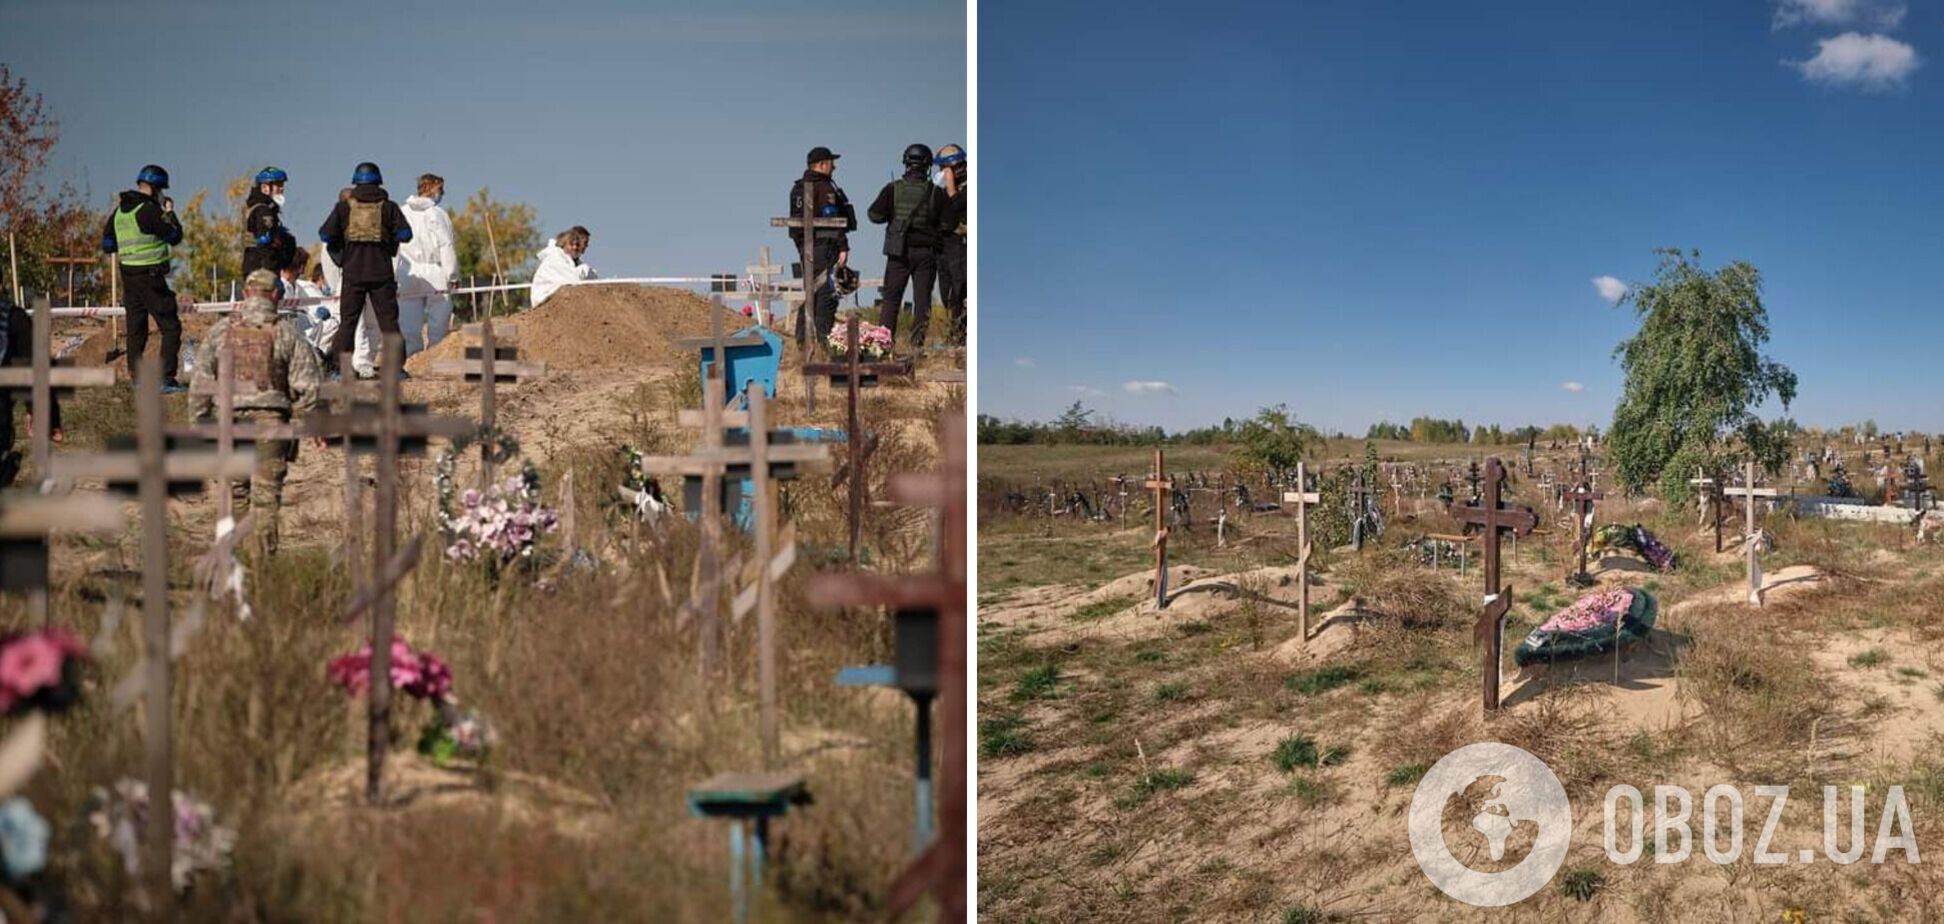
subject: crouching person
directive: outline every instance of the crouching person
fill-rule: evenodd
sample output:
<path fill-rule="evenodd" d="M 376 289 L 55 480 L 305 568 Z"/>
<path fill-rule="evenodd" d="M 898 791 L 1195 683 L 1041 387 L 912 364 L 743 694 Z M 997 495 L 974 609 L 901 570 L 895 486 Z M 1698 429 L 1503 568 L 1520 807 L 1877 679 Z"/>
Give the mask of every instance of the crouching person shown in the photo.
<path fill-rule="evenodd" d="M 198 347 L 192 374 L 195 396 L 190 409 L 199 423 L 213 420 L 216 410 L 213 393 L 217 384 L 219 358 L 226 343 L 231 349 L 234 383 L 233 422 L 240 424 L 281 424 L 312 411 L 319 401 L 324 372 L 317 353 L 304 338 L 294 319 L 280 318 L 273 297 L 277 278 L 267 270 L 256 270 L 245 281 L 245 301 L 235 312 L 216 322 Z M 256 465 L 247 491 L 248 504 L 256 516 L 254 531 L 261 549 L 274 554 L 279 544 L 278 518 L 289 465 L 298 450 L 295 439 L 263 439 L 255 441 Z"/>

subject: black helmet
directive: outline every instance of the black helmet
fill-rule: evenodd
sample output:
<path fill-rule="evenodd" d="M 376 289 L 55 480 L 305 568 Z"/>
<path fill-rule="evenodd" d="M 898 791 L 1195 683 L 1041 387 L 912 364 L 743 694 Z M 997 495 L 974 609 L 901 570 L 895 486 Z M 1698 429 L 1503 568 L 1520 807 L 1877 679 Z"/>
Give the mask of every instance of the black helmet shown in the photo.
<path fill-rule="evenodd" d="M 354 170 L 352 181 L 354 185 L 378 185 L 383 183 L 383 178 L 378 166 L 371 162 L 361 162 Z"/>
<path fill-rule="evenodd" d="M 923 144 L 911 144 L 904 150 L 902 158 L 903 165 L 908 168 L 927 167 L 932 163 L 933 153 L 929 147 Z"/>
<path fill-rule="evenodd" d="M 143 167 L 136 178 L 136 183 L 146 183 L 158 190 L 166 190 L 169 186 L 169 174 L 162 166 L 151 164 Z"/>

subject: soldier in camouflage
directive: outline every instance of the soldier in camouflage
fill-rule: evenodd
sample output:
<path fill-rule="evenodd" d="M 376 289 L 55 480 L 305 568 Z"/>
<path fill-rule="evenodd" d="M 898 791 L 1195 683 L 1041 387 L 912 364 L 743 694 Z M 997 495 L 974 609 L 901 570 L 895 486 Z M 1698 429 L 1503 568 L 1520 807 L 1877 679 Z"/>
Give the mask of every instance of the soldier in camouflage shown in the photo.
<path fill-rule="evenodd" d="M 240 424 L 288 423 L 294 415 L 307 414 L 317 406 L 325 376 L 321 362 L 293 319 L 279 317 L 273 295 L 277 279 L 269 270 L 252 271 L 245 284 L 245 302 L 234 313 L 216 322 L 198 347 L 193 370 L 192 391 L 197 392 L 190 410 L 199 422 L 214 418 L 219 355 L 225 343 L 234 340 L 231 346 L 235 390 L 233 420 Z M 279 542 L 278 515 L 289 464 L 296 456 L 297 444 L 295 439 L 256 440 L 256 466 L 248 490 L 249 505 L 258 513 L 255 531 L 265 552 L 275 552 Z"/>

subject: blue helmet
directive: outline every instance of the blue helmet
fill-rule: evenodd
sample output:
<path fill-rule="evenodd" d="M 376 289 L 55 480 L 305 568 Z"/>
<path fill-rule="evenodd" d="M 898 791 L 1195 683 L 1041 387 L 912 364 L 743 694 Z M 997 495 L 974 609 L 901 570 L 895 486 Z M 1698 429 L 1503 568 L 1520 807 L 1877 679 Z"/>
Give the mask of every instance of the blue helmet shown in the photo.
<path fill-rule="evenodd" d="M 169 173 L 159 165 L 150 164 L 143 167 L 136 178 L 136 183 L 146 183 L 159 190 L 169 188 Z"/>
<path fill-rule="evenodd" d="M 260 171 L 255 177 L 255 184 L 276 183 L 287 183 L 287 173 L 280 168 L 269 166 Z"/>
<path fill-rule="evenodd" d="M 383 183 L 381 171 L 375 163 L 369 162 L 362 162 L 355 168 L 352 180 L 353 185 L 379 185 Z"/>
<path fill-rule="evenodd" d="M 956 144 L 949 144 L 939 149 L 933 163 L 939 167 L 945 167 L 965 162 L 966 155 L 962 147 Z"/>

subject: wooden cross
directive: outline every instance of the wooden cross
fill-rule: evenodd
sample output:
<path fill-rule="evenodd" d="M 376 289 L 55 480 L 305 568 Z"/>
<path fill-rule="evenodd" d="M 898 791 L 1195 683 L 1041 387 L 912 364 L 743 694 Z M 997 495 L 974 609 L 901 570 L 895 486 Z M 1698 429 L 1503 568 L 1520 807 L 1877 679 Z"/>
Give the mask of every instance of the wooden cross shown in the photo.
<path fill-rule="evenodd" d="M 545 363 L 520 361 L 517 344 L 518 328 L 513 327 L 497 332 L 490 317 L 481 323 L 465 325 L 461 333 L 467 339 L 462 360 L 440 360 L 432 363 L 431 372 L 438 376 L 455 376 L 480 385 L 480 453 L 481 457 L 480 490 L 485 490 L 493 483 L 497 449 L 496 385 L 500 382 L 516 383 L 545 374 Z"/>
<path fill-rule="evenodd" d="M 1711 510 L 1715 539 L 1715 551 L 1718 555 L 1722 550 L 1722 501 L 1719 482 L 1698 466 L 1696 477 L 1689 480 L 1689 484 L 1699 488 L 1698 506 L 1705 516 Z"/>
<path fill-rule="evenodd" d="M 76 388 L 113 386 L 116 372 L 110 367 L 77 367 L 66 364 L 55 364 L 51 358 L 51 308 L 46 295 L 38 295 L 34 300 L 32 315 L 32 349 L 31 368 L 0 367 L 0 391 L 29 392 L 32 423 L 30 435 L 30 454 L 37 476 L 44 480 L 48 478 L 51 449 L 52 405 L 54 398 Z"/>
<path fill-rule="evenodd" d="M 1144 487 L 1154 492 L 1155 534 L 1153 545 L 1155 552 L 1155 604 L 1157 611 L 1166 609 L 1167 604 L 1167 558 L 1166 543 L 1169 531 L 1166 522 L 1172 496 L 1173 484 L 1166 478 L 1164 451 L 1156 448 L 1154 458 L 1154 469 Z"/>
<path fill-rule="evenodd" d="M 1778 497 L 1776 488 L 1755 488 L 1755 463 L 1752 458 L 1745 463 L 1743 485 L 1725 488 L 1724 494 L 1743 498 L 1746 509 L 1746 523 L 1745 538 L 1750 604 L 1760 608 L 1763 604 L 1761 565 L 1759 561 L 1756 522 L 1756 497 Z"/>
<path fill-rule="evenodd" d="M 864 448 L 859 412 L 859 388 L 875 386 L 878 375 L 886 374 L 910 376 L 913 365 L 908 361 L 863 363 L 859 350 L 860 314 L 851 311 L 846 320 L 849 349 L 844 362 L 805 363 L 802 371 L 806 377 L 828 374 L 833 387 L 842 381 L 847 391 L 847 439 L 851 443 L 848 455 L 848 528 L 850 560 L 854 565 L 858 562 L 863 499 L 868 488 L 864 476 L 864 462 L 868 453 Z"/>
<path fill-rule="evenodd" d="M 106 495 L 86 493 L 60 495 L 11 492 L 0 506 L 0 589 L 25 591 L 29 595 L 31 614 L 43 627 L 51 622 L 48 590 L 50 581 L 51 534 L 58 531 L 84 532 L 107 536 L 118 535 L 124 525 L 120 503 Z"/>
<path fill-rule="evenodd" d="M 825 607 L 882 606 L 905 612 L 929 609 L 937 613 L 936 650 L 937 705 L 944 751 L 939 783 L 940 819 L 936 837 L 893 883 L 886 904 L 894 920 L 928 892 L 938 905 L 940 922 L 966 920 L 967 756 L 966 592 L 965 427 L 961 416 L 949 413 L 944 424 L 944 456 L 937 474 L 903 474 L 891 480 L 892 499 L 902 503 L 935 507 L 939 512 L 936 568 L 932 574 L 903 576 L 861 574 L 819 575 L 809 585 L 812 604 Z M 1156 471 L 1161 471 L 1158 449 Z"/>
<path fill-rule="evenodd" d="M 1390 483 L 1392 488 L 1394 509 L 1394 516 L 1401 520 L 1403 515 L 1402 506 L 1404 498 L 1404 491 L 1405 485 L 1400 472 L 1397 468 L 1392 468 Z"/>
<path fill-rule="evenodd" d="M 342 437 L 347 457 L 358 451 L 356 436 L 371 437 L 376 457 L 376 489 L 373 510 L 372 555 L 368 570 L 371 582 L 370 629 L 372 659 L 369 704 L 366 798 L 374 806 L 382 801 L 383 769 L 388 750 L 391 700 L 390 657 L 396 612 L 395 581 L 381 580 L 394 567 L 398 514 L 398 472 L 402 454 L 422 450 L 427 437 L 461 438 L 473 432 L 473 423 L 462 418 L 433 416 L 420 407 L 405 406 L 399 374 L 403 360 L 403 336 L 395 333 L 384 335 L 384 355 L 378 383 L 340 382 L 326 392 L 348 401 L 367 394 L 371 384 L 377 384 L 378 399 L 374 407 L 353 401 L 349 410 L 317 413 L 304 418 L 297 430 L 303 435 L 321 438 Z"/>
<path fill-rule="evenodd" d="M 1506 474 L 1502 462 L 1495 456 L 1487 460 L 1484 481 L 1484 496 L 1478 504 L 1451 505 L 1446 510 L 1458 522 L 1482 526 L 1481 542 L 1485 592 L 1483 612 L 1475 625 L 1474 638 L 1482 647 L 1483 707 L 1488 713 L 1499 708 L 1500 671 L 1502 655 L 1504 617 L 1508 613 L 1513 594 L 1511 584 L 1500 585 L 1500 533 L 1529 534 L 1539 523 L 1537 515 L 1528 508 L 1503 506 L 1501 494 Z"/>
<path fill-rule="evenodd" d="M 173 747 L 170 718 L 172 674 L 169 586 L 167 504 L 170 493 L 201 490 L 210 479 L 248 473 L 254 462 L 251 456 L 200 451 L 170 451 L 165 445 L 159 357 L 152 354 L 142 357 L 136 392 L 137 430 L 135 451 L 57 456 L 50 460 L 49 476 L 60 482 L 89 478 L 106 480 L 111 491 L 126 491 L 132 486 L 139 499 L 142 512 L 143 588 L 147 785 L 156 805 L 167 805 L 173 789 Z M 170 870 L 174 830 L 173 813 L 158 810 L 149 812 L 143 868 L 151 894 L 159 898 L 171 894 Z"/>
<path fill-rule="evenodd" d="M 1579 481 L 1572 489 L 1564 492 L 1561 497 L 1574 503 L 1578 569 L 1568 580 L 1576 586 L 1589 586 L 1593 581 L 1587 570 L 1588 545 L 1591 537 L 1595 503 L 1604 499 L 1604 493 L 1593 488 L 1588 471 L 1588 459 L 1583 451 L 1580 463 Z"/>
<path fill-rule="evenodd" d="M 761 388 L 749 390 L 750 411 L 725 410 L 722 378 L 712 377 L 704 381 L 703 408 L 681 410 L 677 419 L 683 425 L 701 427 L 700 444 L 686 456 L 644 456 L 640 467 L 645 475 L 678 475 L 701 482 L 695 512 L 701 525 L 703 536 L 697 563 L 697 589 L 700 600 L 693 605 L 701 616 L 701 637 L 698 643 L 705 673 L 713 670 L 719 643 L 719 586 L 722 569 L 718 557 L 724 480 L 748 469 L 754 483 L 759 469 L 765 484 L 772 479 L 795 477 L 798 472 L 820 470 L 829 464 L 828 446 L 777 442 L 775 435 L 765 428 L 760 455 L 753 429 L 755 404 L 761 399 L 767 415 L 767 396 Z M 729 445 L 724 435 L 733 428 L 751 428 L 749 445 Z M 759 486 L 751 504 L 760 504 L 764 488 Z M 755 567 L 771 567 L 761 555 Z M 791 466 L 785 472 L 775 466 Z"/>
<path fill-rule="evenodd" d="M 1296 472 L 1296 490 L 1283 492 L 1281 502 L 1286 505 L 1295 504 L 1298 529 L 1299 630 L 1302 639 L 1306 642 L 1309 635 L 1309 602 L 1308 565 L 1311 552 L 1311 543 L 1307 535 L 1307 511 L 1310 506 L 1321 502 L 1321 493 L 1308 490 L 1305 463 L 1298 462 Z"/>

